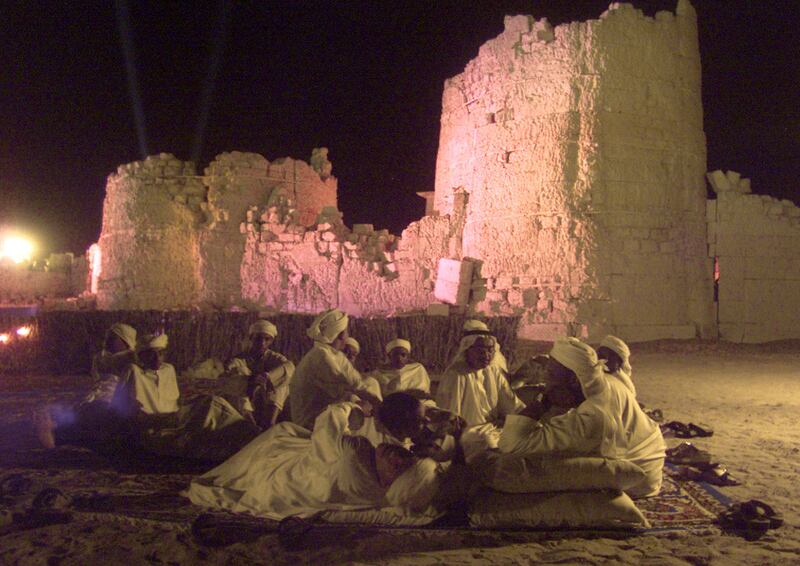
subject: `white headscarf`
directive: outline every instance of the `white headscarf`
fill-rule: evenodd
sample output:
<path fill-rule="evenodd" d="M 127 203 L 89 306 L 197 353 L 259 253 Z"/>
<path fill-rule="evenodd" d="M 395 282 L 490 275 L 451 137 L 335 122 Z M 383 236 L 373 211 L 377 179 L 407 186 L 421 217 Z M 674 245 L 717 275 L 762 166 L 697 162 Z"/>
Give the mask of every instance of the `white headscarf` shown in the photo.
<path fill-rule="evenodd" d="M 307 331 L 307 335 L 314 340 L 327 344 L 331 344 L 341 332 L 347 329 L 349 319 L 347 315 L 338 309 L 331 309 L 322 313 L 316 317 L 311 326 Z"/>
<path fill-rule="evenodd" d="M 598 359 L 595 350 L 575 337 L 561 337 L 556 340 L 550 352 L 550 356 L 563 365 L 574 372 L 579 381 L 585 397 L 588 398 L 601 392 L 606 388 L 602 370 L 603 365 Z"/>
<path fill-rule="evenodd" d="M 149 350 L 147 349 L 161 350 L 166 349 L 168 344 L 168 336 L 165 334 L 161 334 L 157 335 L 147 335 L 143 336 L 139 345 L 139 350 Z"/>
<path fill-rule="evenodd" d="M 491 333 L 487 325 L 482 321 L 475 319 L 469 319 L 464 322 L 462 338 L 459 343 L 459 349 L 450 366 L 460 360 L 465 360 L 465 352 L 480 338 L 488 338 L 492 340 L 494 344 L 495 352 L 494 356 L 489 365 L 495 365 L 507 373 L 508 367 L 506 359 L 500 350 L 500 346 L 497 340 Z"/>
<path fill-rule="evenodd" d="M 361 350 L 359 342 L 356 339 L 352 337 L 348 337 L 345 341 L 345 345 L 347 345 L 354 349 L 356 354 L 359 354 Z"/>
<path fill-rule="evenodd" d="M 632 380 L 632 369 L 630 363 L 630 351 L 627 345 L 622 340 L 611 335 L 607 335 L 601 342 L 600 345 L 610 349 L 619 355 L 622 361 L 621 367 L 611 375 L 618 379 L 621 383 L 636 396 L 636 388 Z"/>
<path fill-rule="evenodd" d="M 438 465 L 431 458 L 424 458 L 419 460 L 393 482 L 386 493 L 386 499 L 392 507 L 400 507 L 416 511 L 423 511 L 428 507 L 439 488 L 439 480 Z"/>
<path fill-rule="evenodd" d="M 123 323 L 114 323 L 109 329 L 108 333 L 116 335 L 123 340 L 130 350 L 135 350 L 137 343 L 137 332 L 133 327 Z"/>
<path fill-rule="evenodd" d="M 273 338 L 276 338 L 278 334 L 278 331 L 276 326 L 270 322 L 264 319 L 260 319 L 255 322 L 251 324 L 248 330 L 248 336 L 252 336 L 258 334 L 265 334 Z"/>
<path fill-rule="evenodd" d="M 622 363 L 621 370 L 629 376 L 632 375 L 632 369 L 630 363 L 630 350 L 627 344 L 620 339 L 612 335 L 606 335 L 600 343 L 600 347 L 605 347 L 611 350 L 621 357 Z"/>
<path fill-rule="evenodd" d="M 387 355 L 394 349 L 399 347 L 404 348 L 407 352 L 411 353 L 411 343 L 407 340 L 398 338 L 393 340 L 386 344 L 385 348 L 385 352 Z"/>
<path fill-rule="evenodd" d="M 592 404 L 603 419 L 603 429 L 601 433 L 601 441 L 600 452 L 604 457 L 613 458 L 618 457 L 617 446 L 625 440 L 617 436 L 625 433 L 618 415 L 610 413 L 610 391 L 603 369 L 603 364 L 599 361 L 595 350 L 578 339 L 571 337 L 564 337 L 556 339 L 550 353 L 551 357 L 574 372 L 579 381 L 587 403 Z"/>

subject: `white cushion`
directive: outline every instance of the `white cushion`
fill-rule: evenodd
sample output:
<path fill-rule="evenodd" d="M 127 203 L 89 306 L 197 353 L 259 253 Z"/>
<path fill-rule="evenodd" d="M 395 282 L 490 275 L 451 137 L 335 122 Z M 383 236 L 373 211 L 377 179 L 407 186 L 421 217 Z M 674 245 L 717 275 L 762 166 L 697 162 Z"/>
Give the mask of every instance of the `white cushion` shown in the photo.
<path fill-rule="evenodd" d="M 629 497 L 622 492 L 608 490 L 527 494 L 511 494 L 482 490 L 473 501 L 470 510 L 470 526 L 482 528 L 513 528 L 518 527 L 559 528 L 603 528 L 624 529 L 647 528 L 649 524 L 644 516 Z"/>
<path fill-rule="evenodd" d="M 484 455 L 478 467 L 480 480 L 487 486 L 498 491 L 510 493 L 528 493 L 609 489 L 625 490 L 646 481 L 646 474 L 640 467 L 629 461 L 608 459 L 597 457 L 562 457 L 551 455 L 520 456 L 491 452 Z"/>

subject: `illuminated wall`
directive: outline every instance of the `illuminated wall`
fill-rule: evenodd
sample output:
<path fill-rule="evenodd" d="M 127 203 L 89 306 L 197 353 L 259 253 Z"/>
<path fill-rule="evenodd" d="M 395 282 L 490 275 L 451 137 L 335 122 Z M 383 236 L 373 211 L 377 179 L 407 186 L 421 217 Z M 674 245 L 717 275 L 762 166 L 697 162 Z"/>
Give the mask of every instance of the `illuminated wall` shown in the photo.
<path fill-rule="evenodd" d="M 714 334 L 711 269 L 705 251 L 705 149 L 700 88 L 700 64 L 695 11 L 687 1 L 680 0 L 676 14 L 661 12 L 651 19 L 626 4 L 614 4 L 599 19 L 551 27 L 547 21 L 525 16 L 506 17 L 504 33 L 483 45 L 463 73 L 445 82 L 436 182 L 435 207 L 441 214 L 452 211 L 454 188 L 469 193 L 462 247 L 455 256 L 481 260 L 481 275 L 486 287 L 476 293 L 475 309 L 488 313 L 523 315 L 522 337 L 547 339 L 566 332 L 596 338 L 609 331 L 631 340 L 692 337 Z"/>
<path fill-rule="evenodd" d="M 737 173 L 717 171 L 708 175 L 718 198 L 708 201 L 708 227 L 709 257 L 718 259 L 718 319 L 721 338 L 736 342 L 759 342 L 800 337 L 800 208 L 790 201 L 777 199 L 767 196 L 750 194 L 750 182 Z"/>
<path fill-rule="evenodd" d="M 98 245 L 100 249 L 100 274 L 97 280 L 97 304 L 100 309 L 149 309 L 191 307 L 199 302 L 201 288 L 198 265 L 198 228 L 204 216 L 205 188 L 195 173 L 194 164 L 181 162 L 170 154 L 161 154 L 142 161 L 120 166 L 108 179 L 103 211 L 103 223 Z"/>

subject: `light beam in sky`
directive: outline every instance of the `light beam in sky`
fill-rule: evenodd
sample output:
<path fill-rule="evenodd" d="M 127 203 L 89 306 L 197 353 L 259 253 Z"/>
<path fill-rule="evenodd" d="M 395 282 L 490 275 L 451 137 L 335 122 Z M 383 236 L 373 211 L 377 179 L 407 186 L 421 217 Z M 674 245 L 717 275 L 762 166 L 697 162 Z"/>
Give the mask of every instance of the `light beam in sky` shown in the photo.
<path fill-rule="evenodd" d="M 204 81 L 199 106 L 199 114 L 192 141 L 191 160 L 198 164 L 200 159 L 214 91 L 219 68 L 224 49 L 229 17 L 230 17 L 231 5 L 228 0 L 221 0 L 219 15 L 215 32 L 208 73 Z"/>
<path fill-rule="evenodd" d="M 126 66 L 126 72 L 129 94 L 132 102 L 140 152 L 143 160 L 148 154 L 147 141 L 144 110 L 141 97 L 136 66 L 133 36 L 131 31 L 129 7 L 126 0 L 116 0 L 115 4 L 118 28 Z"/>

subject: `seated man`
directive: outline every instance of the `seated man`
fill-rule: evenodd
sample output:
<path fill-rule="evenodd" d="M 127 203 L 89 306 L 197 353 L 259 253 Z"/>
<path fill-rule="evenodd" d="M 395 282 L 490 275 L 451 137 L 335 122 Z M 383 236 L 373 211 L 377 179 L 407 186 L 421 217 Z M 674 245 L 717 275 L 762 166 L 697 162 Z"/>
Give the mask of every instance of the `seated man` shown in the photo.
<path fill-rule="evenodd" d="M 35 417 L 37 436 L 44 447 L 53 448 L 59 444 L 72 444 L 79 445 L 101 442 L 110 435 L 114 435 L 114 419 L 110 411 L 110 404 L 121 374 L 135 361 L 137 332 L 133 327 L 123 323 L 114 323 L 107 332 L 103 344 L 103 349 L 95 355 L 92 361 L 91 374 L 95 381 L 89 393 L 76 405 L 71 407 L 55 405 L 40 410 Z"/>
<path fill-rule="evenodd" d="M 395 392 L 414 389 L 430 395 L 430 379 L 428 373 L 423 365 L 417 362 L 409 362 L 411 347 L 410 341 L 402 339 L 396 339 L 386 344 L 385 351 L 388 357 L 388 365 L 377 370 L 374 375 L 381 388 L 381 392 L 384 397 Z"/>
<path fill-rule="evenodd" d="M 131 365 L 123 375 L 115 391 L 112 406 L 115 412 L 125 420 L 126 431 L 143 450 L 165 455 L 209 461 L 219 461 L 224 460 L 258 435 L 260 429 L 241 415 L 229 402 L 218 396 L 201 395 L 193 398 L 184 404 L 179 404 L 180 394 L 174 367 L 164 361 L 168 339 L 165 334 L 144 338 L 139 348 L 137 363 Z"/>
<path fill-rule="evenodd" d="M 359 342 L 354 338 L 352 336 L 348 336 L 345 341 L 345 343 L 342 351 L 353 366 L 355 367 L 355 362 L 361 350 Z"/>
<path fill-rule="evenodd" d="M 549 453 L 596 456 L 632 461 L 647 473 L 646 481 L 627 492 L 635 498 L 656 495 L 660 490 L 665 452 L 665 446 L 659 427 L 644 414 L 630 390 L 618 380 L 606 378 L 596 353 L 592 348 L 575 338 L 559 338 L 551 349 L 546 388 L 543 399 L 530 404 L 518 415 L 510 415 L 506 420 L 499 442 L 500 452 L 522 455 Z M 553 413 L 549 418 L 545 416 L 548 412 Z"/>
<path fill-rule="evenodd" d="M 607 372 L 622 383 L 636 396 L 636 389 L 632 381 L 632 369 L 630 363 L 630 350 L 626 343 L 620 339 L 611 335 L 607 335 L 601 342 L 597 352 L 598 358 L 605 361 L 605 365 Z"/>
<path fill-rule="evenodd" d="M 277 328 L 270 322 L 262 319 L 255 322 L 249 327 L 246 350 L 236 356 L 228 363 L 226 372 L 220 377 L 220 391 L 242 414 L 251 419 L 264 430 L 275 424 L 289 394 L 289 387 L 295 368 L 294 364 L 282 355 L 270 349 L 278 333 Z"/>
<path fill-rule="evenodd" d="M 380 402 L 380 389 L 374 379 L 362 377 L 342 352 L 345 342 L 348 337 L 347 329 L 349 321 L 348 316 L 337 309 L 331 309 L 319 315 L 307 332 L 314 341 L 313 348 L 300 360 L 290 385 L 290 410 L 292 422 L 306 429 L 313 428 L 315 419 L 323 412 L 328 405 L 357 398 L 376 405 Z"/>
<path fill-rule="evenodd" d="M 283 422 L 264 433 L 224 463 L 193 481 L 185 494 L 193 503 L 204 506 L 244 512 L 277 520 L 290 516 L 309 517 L 325 510 L 342 510 L 391 506 L 423 511 L 428 506 L 438 488 L 439 468 L 432 460 L 417 458 L 407 450 L 397 445 L 382 443 L 375 448 L 367 438 L 356 435 L 363 422 L 363 417 L 352 402 L 330 404 L 317 418 L 312 432 L 293 423 Z"/>
<path fill-rule="evenodd" d="M 470 427 L 487 423 L 502 425 L 502 421 L 509 415 L 519 412 L 525 406 L 512 390 L 506 377 L 505 360 L 499 352 L 496 340 L 488 331 L 470 331 L 466 332 L 460 343 L 458 353 L 441 378 L 436 396 L 436 402 L 439 407 L 462 417 Z"/>

